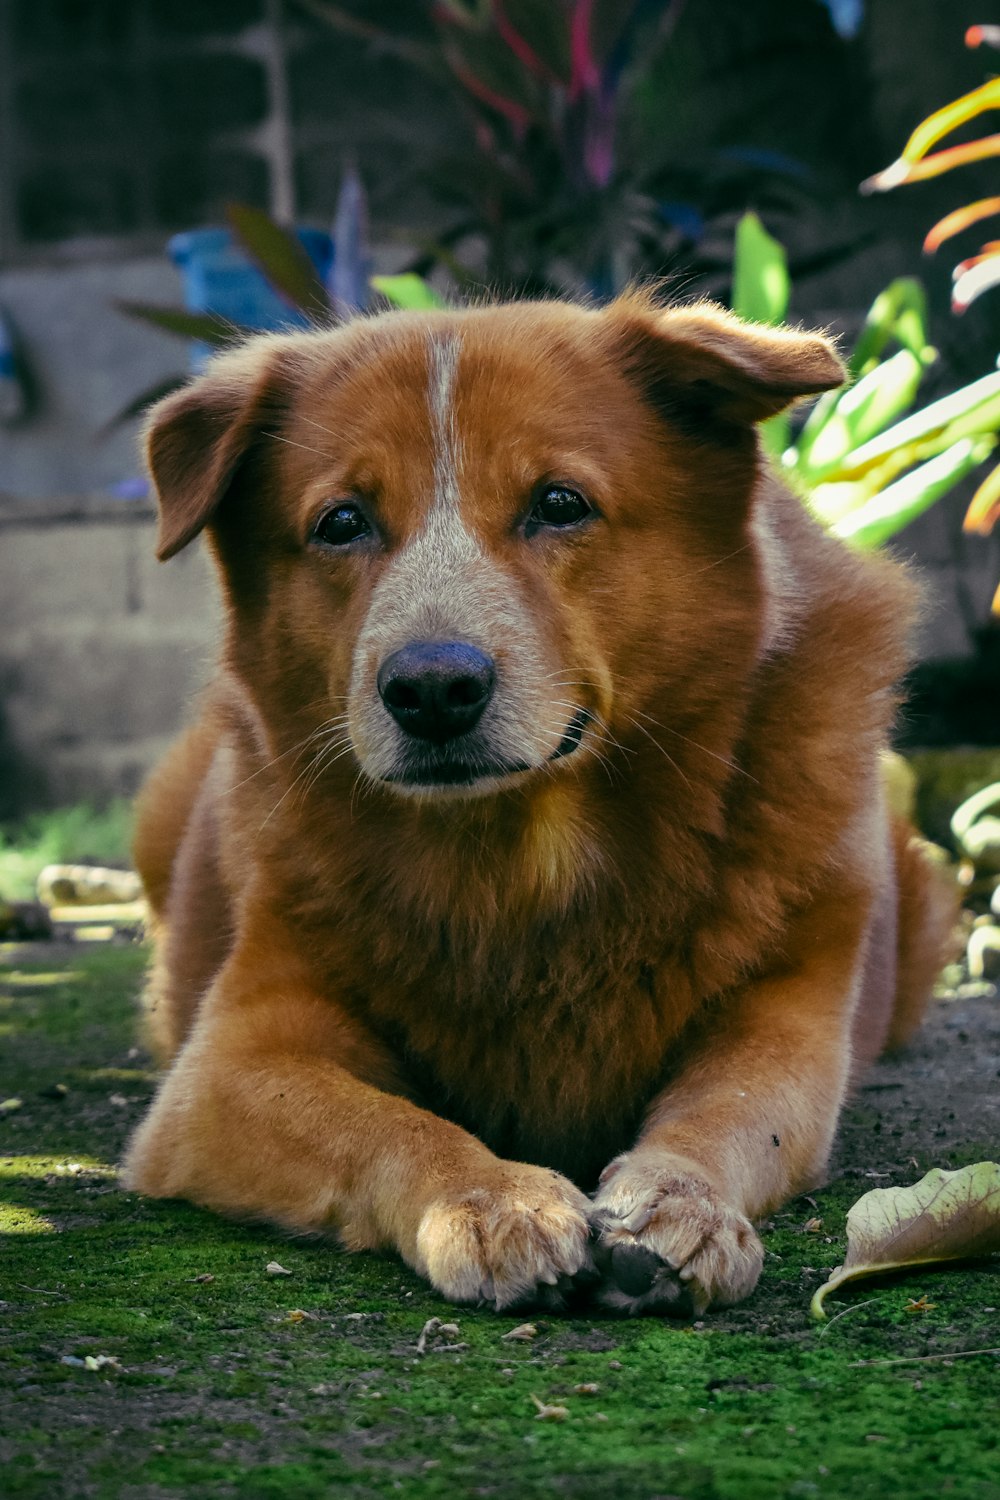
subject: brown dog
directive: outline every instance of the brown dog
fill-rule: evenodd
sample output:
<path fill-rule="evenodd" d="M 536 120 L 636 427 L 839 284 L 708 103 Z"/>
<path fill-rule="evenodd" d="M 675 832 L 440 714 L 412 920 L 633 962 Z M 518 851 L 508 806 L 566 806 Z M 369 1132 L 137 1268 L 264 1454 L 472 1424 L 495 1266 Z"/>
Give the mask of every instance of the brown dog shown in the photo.
<path fill-rule="evenodd" d="M 161 507 L 160 557 L 170 557 L 206 528 L 229 610 L 221 667 L 200 718 L 154 775 L 141 802 L 137 855 L 157 922 L 151 1027 L 171 1069 L 127 1156 L 129 1185 L 304 1231 L 334 1231 L 349 1248 L 391 1247 L 453 1301 L 553 1299 L 597 1259 L 602 1301 L 631 1311 L 700 1309 L 746 1297 L 759 1275 L 763 1251 L 750 1221 L 821 1177 L 851 1075 L 915 1024 L 940 960 L 951 912 L 907 827 L 890 827 L 877 768 L 904 659 L 912 586 L 886 558 L 860 556 L 823 533 L 762 461 L 753 423 L 843 378 L 822 337 L 745 325 L 711 305 L 664 311 L 634 293 L 601 310 L 540 303 L 360 320 L 334 332 L 257 338 L 153 410 L 147 452 Z"/>

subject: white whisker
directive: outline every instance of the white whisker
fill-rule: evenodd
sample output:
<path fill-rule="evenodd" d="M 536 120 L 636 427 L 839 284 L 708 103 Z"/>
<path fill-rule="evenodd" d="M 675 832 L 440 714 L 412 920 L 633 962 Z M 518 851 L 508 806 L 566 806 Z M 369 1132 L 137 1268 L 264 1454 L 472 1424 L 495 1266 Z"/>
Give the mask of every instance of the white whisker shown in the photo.
<path fill-rule="evenodd" d="M 328 460 L 332 461 L 334 456 L 293 440 L 282 435 L 272 432 L 262 431 L 262 435 L 284 443 L 290 446 L 294 446 L 308 452 L 313 453 Z"/>

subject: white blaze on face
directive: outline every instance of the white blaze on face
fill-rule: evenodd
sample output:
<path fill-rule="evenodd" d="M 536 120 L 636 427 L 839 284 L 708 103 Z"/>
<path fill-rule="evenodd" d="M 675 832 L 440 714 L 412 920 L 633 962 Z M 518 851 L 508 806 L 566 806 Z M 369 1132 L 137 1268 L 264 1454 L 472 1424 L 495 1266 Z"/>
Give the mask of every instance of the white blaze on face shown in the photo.
<path fill-rule="evenodd" d="M 374 592 L 356 648 L 350 694 L 351 735 L 359 759 L 374 777 L 396 772 L 405 736 L 382 705 L 375 686 L 379 666 L 391 653 L 417 641 L 452 640 L 474 645 L 497 662 L 498 687 L 477 731 L 481 754 L 505 764 L 541 764 L 562 738 L 561 709 L 552 711 L 540 686 L 547 674 L 543 650 L 529 602 L 521 598 L 515 583 L 482 546 L 463 518 L 462 485 L 466 459 L 456 417 L 455 393 L 461 358 L 461 341 L 458 333 L 428 337 L 427 411 L 433 450 L 432 489 L 422 523 L 386 569 Z"/>
<path fill-rule="evenodd" d="M 430 609 L 438 602 L 445 602 L 453 624 L 443 618 L 439 625 L 432 624 L 426 632 L 431 638 L 442 631 L 452 635 L 459 626 L 456 609 L 455 586 L 469 566 L 482 558 L 481 548 L 464 523 L 461 512 L 460 479 L 463 455 L 457 427 L 454 396 L 461 351 L 461 340 L 457 333 L 441 337 L 429 335 L 427 404 L 433 443 L 433 496 L 424 523 L 399 561 L 421 576 Z"/>
<path fill-rule="evenodd" d="M 443 338 L 431 337 L 429 341 L 429 378 L 428 401 L 434 444 L 434 511 L 446 510 L 457 516 L 459 508 L 459 446 L 453 400 L 453 395 L 461 347 L 459 335 L 453 334 Z"/>

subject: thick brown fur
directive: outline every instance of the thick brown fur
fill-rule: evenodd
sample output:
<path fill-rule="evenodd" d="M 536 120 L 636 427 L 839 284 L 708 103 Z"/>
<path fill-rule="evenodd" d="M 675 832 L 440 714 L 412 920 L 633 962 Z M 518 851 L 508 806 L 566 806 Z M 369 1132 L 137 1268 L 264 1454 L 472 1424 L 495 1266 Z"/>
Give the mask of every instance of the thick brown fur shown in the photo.
<path fill-rule="evenodd" d="M 131 1186 L 306 1231 L 332 1231 L 350 1248 L 391 1247 L 453 1300 L 550 1297 L 597 1266 L 599 1299 L 627 1311 L 687 1309 L 736 1301 L 754 1287 L 763 1255 L 750 1221 L 821 1178 L 850 1077 L 915 1025 L 942 957 L 952 906 L 904 825 L 889 826 L 878 768 L 905 659 L 914 592 L 902 569 L 826 536 L 763 462 L 753 425 L 799 396 L 838 384 L 842 370 L 821 336 L 751 327 L 708 305 L 664 311 L 636 293 L 601 311 L 541 303 L 363 320 L 331 333 L 263 338 L 217 360 L 204 378 L 159 405 L 149 425 L 149 462 L 161 503 L 161 557 L 207 530 L 229 612 L 219 672 L 197 723 L 153 777 L 141 801 L 137 855 L 155 915 L 157 958 L 150 986 L 151 1033 L 170 1069 L 125 1164 Z M 374 685 L 379 661 L 411 637 L 472 640 L 497 662 L 497 725 L 531 769 L 490 776 L 463 794 L 392 783 L 406 756 Z M 532 527 L 532 497 L 546 480 L 574 486 L 594 507 L 579 527 Z M 315 525 L 332 501 L 363 505 L 375 532 L 350 548 L 317 543 Z M 575 710 L 587 724 L 574 754 L 556 750 Z"/>

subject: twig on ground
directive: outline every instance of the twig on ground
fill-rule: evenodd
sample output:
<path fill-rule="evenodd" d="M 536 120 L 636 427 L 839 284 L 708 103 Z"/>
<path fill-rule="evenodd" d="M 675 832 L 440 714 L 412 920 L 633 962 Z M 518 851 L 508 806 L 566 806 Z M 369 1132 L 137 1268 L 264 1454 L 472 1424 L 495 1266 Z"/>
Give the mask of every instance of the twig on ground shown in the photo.
<path fill-rule="evenodd" d="M 887 1365 L 912 1362 L 925 1362 L 955 1359 L 987 1354 L 1000 1355 L 1000 1347 L 948 1353 L 947 1352 L 923 1356 L 913 1356 L 863 1360 L 852 1362 L 851 1368 L 864 1366 Z"/>
<path fill-rule="evenodd" d="M 826 1334 L 836 1321 L 864 1307 L 885 1299 L 881 1297 L 876 1297 L 843 1309 L 827 1321 L 820 1333 L 820 1338 Z"/>

